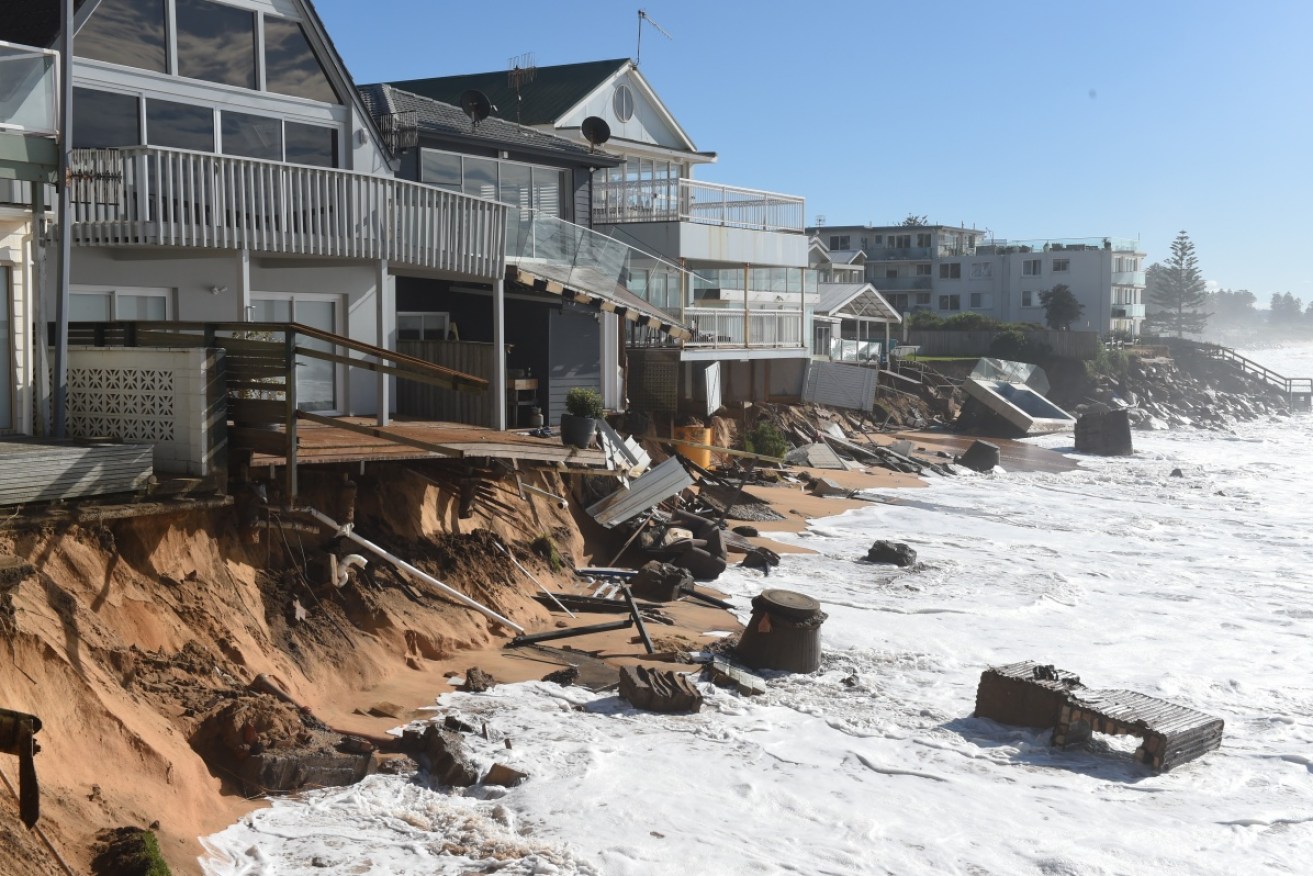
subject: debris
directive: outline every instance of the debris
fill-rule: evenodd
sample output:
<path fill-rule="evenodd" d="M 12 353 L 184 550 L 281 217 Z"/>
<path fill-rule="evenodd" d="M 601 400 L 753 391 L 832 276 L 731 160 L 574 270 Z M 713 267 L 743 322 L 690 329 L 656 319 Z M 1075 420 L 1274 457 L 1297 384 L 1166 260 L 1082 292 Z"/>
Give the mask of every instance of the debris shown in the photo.
<path fill-rule="evenodd" d="M 338 750 L 345 753 L 356 754 L 367 754 L 372 753 L 377 750 L 377 746 L 373 743 L 363 738 L 351 735 L 348 735 L 343 737 L 338 746 Z"/>
<path fill-rule="evenodd" d="M 703 668 L 708 679 L 713 683 L 723 687 L 732 687 L 740 694 L 750 696 L 764 694 L 766 690 L 766 681 L 748 670 L 735 665 L 720 657 L 713 657 L 712 661 Z"/>
<path fill-rule="evenodd" d="M 34 737 L 42 728 L 42 722 L 34 715 L 0 708 L 0 752 L 16 755 L 19 759 L 19 788 L 20 816 L 25 826 L 32 828 L 39 818 L 39 787 L 33 758 L 41 749 Z"/>
<path fill-rule="evenodd" d="M 643 565 L 629 583 L 629 589 L 636 596 L 656 602 L 669 602 L 678 599 L 685 590 L 693 588 L 694 578 L 688 571 L 673 564 L 653 560 Z"/>
<path fill-rule="evenodd" d="M 521 784 L 528 779 L 528 775 L 498 762 L 497 761 L 490 769 L 483 779 L 481 784 L 508 787 L 513 787 Z"/>
<path fill-rule="evenodd" d="M 571 665 L 547 674 L 542 679 L 543 682 L 548 682 L 557 684 L 561 686 L 572 686 L 578 679 L 580 674 L 579 669 L 575 666 Z"/>
<path fill-rule="evenodd" d="M 850 497 L 853 491 L 842 486 L 830 479 L 826 478 L 812 478 L 807 491 L 815 495 L 826 497 L 838 496 L 843 497 Z"/>
<path fill-rule="evenodd" d="M 741 525 L 733 527 L 732 531 L 737 534 L 748 538 L 760 536 L 759 530 L 755 527 L 748 525 Z"/>
<path fill-rule="evenodd" d="M 479 693 L 487 691 L 497 684 L 496 680 L 490 675 L 477 667 L 471 667 L 466 673 L 464 683 L 459 687 L 460 691 Z"/>
<path fill-rule="evenodd" d="M 820 628 L 827 616 L 815 599 L 798 592 L 779 589 L 768 589 L 752 599 L 753 613 L 735 649 L 738 658 L 748 666 L 760 669 L 777 669 L 795 672 L 813 672 L 820 666 Z"/>
<path fill-rule="evenodd" d="M 463 733 L 474 733 L 476 728 L 454 715 L 448 715 L 444 716 L 443 727 L 448 730 Z"/>
<path fill-rule="evenodd" d="M 1075 428 L 1075 450 L 1080 453 L 1105 456 L 1117 456 L 1132 455 L 1133 445 L 1130 417 L 1126 409 L 1097 411 L 1092 408 L 1077 420 Z"/>
<path fill-rule="evenodd" d="M 744 567 L 756 569 L 768 575 L 773 567 L 778 565 L 780 560 L 778 555 L 766 548 L 755 548 L 746 554 L 740 565 Z"/>
<path fill-rule="evenodd" d="M 956 463 L 974 471 L 987 474 L 999 465 L 1001 457 L 998 445 L 982 440 L 975 440 L 968 449 L 966 453 L 955 459 Z"/>
<path fill-rule="evenodd" d="M 643 666 L 625 666 L 620 669 L 619 686 L 621 696 L 636 707 L 658 712 L 675 713 L 692 713 L 700 710 L 703 700 L 702 694 L 690 683 L 686 675 L 670 671 L 653 669 Z"/>
<path fill-rule="evenodd" d="M 369 708 L 367 714 L 374 717 L 382 717 L 400 719 L 406 710 L 403 707 L 393 703 L 382 701 L 375 704 Z"/>
<path fill-rule="evenodd" d="M 460 787 L 470 787 L 478 782 L 480 774 L 465 752 L 462 738 L 452 731 L 440 729 L 434 725 L 428 725 L 420 736 L 417 760 L 421 767 L 435 780 L 441 784 Z"/>
<path fill-rule="evenodd" d="M 835 452 L 826 443 L 813 443 L 792 450 L 785 457 L 785 462 L 791 465 L 820 469 L 847 470 L 847 467 Z"/>
<path fill-rule="evenodd" d="M 912 566 L 916 562 L 917 556 L 915 550 L 905 543 L 882 540 L 876 540 L 868 550 L 865 561 L 875 563 L 890 564 L 902 567 Z"/>
<path fill-rule="evenodd" d="M 517 636 L 508 643 L 506 647 L 520 647 L 524 645 L 564 638 L 568 638 L 587 634 L 624 629 L 634 625 L 633 617 L 625 618 L 625 620 L 550 631 L 539 633 Z"/>
<path fill-rule="evenodd" d="M 1179 478 L 1185 477 L 1184 476 L 1182 469 L 1178 468 L 1174 468 L 1170 473 L 1170 477 Z"/>
<path fill-rule="evenodd" d="M 1042 665 L 1027 661 L 988 669 L 982 673 L 977 692 L 975 715 L 1008 724 L 1048 729 L 1056 724 L 1062 704 L 1070 690 L 1081 687 L 1080 679 L 1075 674 L 1056 669 L 1050 665 Z"/>

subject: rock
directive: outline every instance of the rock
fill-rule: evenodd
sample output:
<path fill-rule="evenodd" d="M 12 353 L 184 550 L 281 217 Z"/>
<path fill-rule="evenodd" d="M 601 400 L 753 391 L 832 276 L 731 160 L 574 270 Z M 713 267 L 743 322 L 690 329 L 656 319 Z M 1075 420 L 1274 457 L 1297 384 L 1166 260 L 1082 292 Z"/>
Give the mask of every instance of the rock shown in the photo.
<path fill-rule="evenodd" d="M 484 692 L 496 686 L 497 682 L 492 676 L 477 667 L 471 667 L 466 673 L 464 682 L 458 689 L 465 692 Z"/>
<path fill-rule="evenodd" d="M 1091 406 L 1090 410 L 1078 419 L 1075 428 L 1075 448 L 1077 452 L 1105 456 L 1131 455 L 1133 451 L 1131 431 L 1131 420 L 1126 410 L 1110 410 L 1106 408 L 1100 411 Z"/>
<path fill-rule="evenodd" d="M 442 784 L 461 787 L 470 787 L 478 782 L 480 774 L 465 752 L 461 736 L 451 731 L 440 729 L 434 725 L 428 725 L 422 734 L 417 759 L 418 763 L 433 779 Z"/>
<path fill-rule="evenodd" d="M 651 561 L 644 565 L 629 582 L 631 593 L 637 598 L 657 602 L 669 602 L 678 599 L 686 588 L 691 588 L 694 584 L 694 578 L 688 571 L 673 564 Z"/>
<path fill-rule="evenodd" d="M 509 787 L 513 787 L 521 784 L 528 779 L 528 775 L 500 763 L 494 763 L 482 780 L 482 784 Z"/>
<path fill-rule="evenodd" d="M 643 666 L 625 666 L 620 669 L 620 695 L 635 707 L 652 711 L 668 713 L 693 713 L 700 710 L 703 700 L 701 693 L 691 684 L 685 675 L 671 671 L 653 669 Z"/>
<path fill-rule="evenodd" d="M 768 549 L 759 547 L 751 550 L 746 553 L 740 565 L 744 567 L 760 570 L 766 574 L 770 573 L 772 567 L 778 565 L 780 561 L 778 555 Z"/>
<path fill-rule="evenodd" d="M 901 567 L 907 567 L 912 565 L 916 562 L 917 556 L 915 550 L 905 543 L 877 540 L 868 550 L 865 560 L 869 562 L 895 565 Z"/>
<path fill-rule="evenodd" d="M 556 671 L 549 673 L 542 678 L 542 681 L 554 683 L 563 686 L 572 686 L 578 679 L 580 674 L 578 667 L 570 665 Z"/>
<path fill-rule="evenodd" d="M 444 716 L 443 727 L 446 729 L 461 733 L 472 733 L 476 731 L 475 727 L 464 721 L 455 715 L 450 715 Z"/>
<path fill-rule="evenodd" d="M 1170 473 L 1170 477 L 1179 478 L 1185 477 L 1184 476 L 1182 469 L 1178 468 L 1174 468 Z"/>
<path fill-rule="evenodd" d="M 759 530 L 755 527 L 748 525 L 740 525 L 734 527 L 732 531 L 741 536 L 750 538 L 759 536 Z"/>
<path fill-rule="evenodd" d="M 999 447 L 992 443 L 976 439 L 966 452 L 955 460 L 958 464 L 977 472 L 984 473 L 990 472 L 999 465 L 1001 457 Z"/>
<path fill-rule="evenodd" d="M 398 719 L 407 711 L 402 707 L 393 703 L 382 701 L 371 706 L 368 711 L 369 715 L 375 717 L 384 717 Z"/>

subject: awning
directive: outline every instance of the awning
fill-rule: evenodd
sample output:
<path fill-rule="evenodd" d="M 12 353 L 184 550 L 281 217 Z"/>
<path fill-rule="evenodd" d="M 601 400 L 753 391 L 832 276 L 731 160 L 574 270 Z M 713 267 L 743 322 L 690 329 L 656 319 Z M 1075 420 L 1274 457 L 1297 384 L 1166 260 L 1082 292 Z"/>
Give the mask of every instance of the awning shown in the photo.
<path fill-rule="evenodd" d="M 876 289 L 870 282 L 859 284 L 821 284 L 819 288 L 819 301 L 815 312 L 819 315 L 852 319 L 862 319 L 890 323 L 901 323 L 901 317 L 898 312 Z"/>
<path fill-rule="evenodd" d="M 507 265 L 507 280 L 525 287 L 561 296 L 565 299 L 606 312 L 612 312 L 636 324 L 654 329 L 680 340 L 692 339 L 693 333 L 691 329 L 675 320 L 671 315 L 638 297 L 623 286 L 607 282 L 589 283 L 576 276 L 566 281 L 549 275 L 553 269 L 549 267 L 540 272 L 533 270 L 537 265 Z"/>

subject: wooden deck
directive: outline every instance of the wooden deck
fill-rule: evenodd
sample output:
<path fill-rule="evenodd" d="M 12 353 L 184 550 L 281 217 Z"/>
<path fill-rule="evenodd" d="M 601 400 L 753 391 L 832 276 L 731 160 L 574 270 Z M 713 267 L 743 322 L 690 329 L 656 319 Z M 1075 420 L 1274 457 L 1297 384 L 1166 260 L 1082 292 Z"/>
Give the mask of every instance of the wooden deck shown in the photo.
<path fill-rule="evenodd" d="M 369 435 L 317 423 L 301 422 L 297 427 L 299 465 L 364 461 L 398 461 L 422 459 L 455 459 L 488 458 L 508 459 L 606 471 L 606 461 L 602 450 L 583 450 L 563 445 L 559 437 L 537 438 L 522 432 L 498 431 L 464 424 L 426 421 L 395 421 L 387 427 L 378 427 L 371 417 L 334 417 L 333 421 L 377 433 Z M 283 455 L 256 451 L 252 458 L 252 465 L 281 465 L 287 461 Z"/>
<path fill-rule="evenodd" d="M 99 444 L 70 441 L 55 442 L 24 438 L 0 439 L 0 506 L 59 501 L 84 497 L 137 492 L 147 487 L 153 474 L 153 447 L 149 444 Z"/>

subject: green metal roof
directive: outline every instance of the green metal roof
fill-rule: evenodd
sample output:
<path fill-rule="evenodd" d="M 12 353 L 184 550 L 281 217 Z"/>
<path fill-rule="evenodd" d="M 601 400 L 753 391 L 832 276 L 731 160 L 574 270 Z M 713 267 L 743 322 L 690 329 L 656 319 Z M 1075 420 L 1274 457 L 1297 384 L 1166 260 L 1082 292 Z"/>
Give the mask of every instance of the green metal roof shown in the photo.
<path fill-rule="evenodd" d="M 531 81 L 520 86 L 518 100 L 508 70 L 454 76 L 396 81 L 387 83 L 397 88 L 450 104 L 459 104 L 460 95 L 468 90 L 482 91 L 496 108 L 492 114 L 503 119 L 525 125 L 541 125 L 553 123 L 606 80 L 631 61 L 626 58 L 536 68 Z"/>

